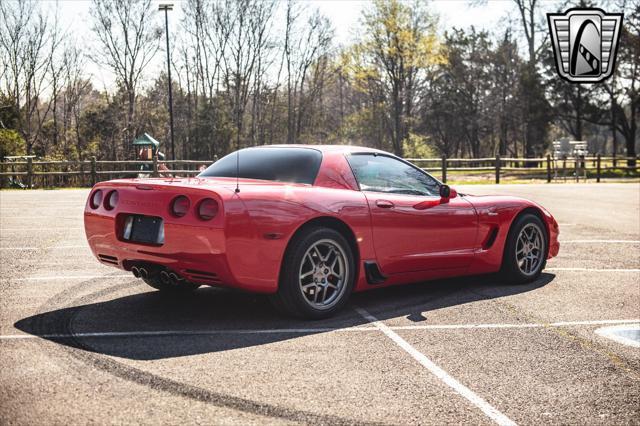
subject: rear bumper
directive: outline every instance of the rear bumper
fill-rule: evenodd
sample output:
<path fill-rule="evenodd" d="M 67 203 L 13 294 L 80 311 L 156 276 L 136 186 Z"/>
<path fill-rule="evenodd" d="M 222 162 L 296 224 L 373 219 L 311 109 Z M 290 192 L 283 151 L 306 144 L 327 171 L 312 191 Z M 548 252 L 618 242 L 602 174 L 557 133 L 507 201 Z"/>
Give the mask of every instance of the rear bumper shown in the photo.
<path fill-rule="evenodd" d="M 165 243 L 160 246 L 134 243 L 120 240 L 121 232 L 118 228 L 116 216 L 92 212 L 85 212 L 85 231 L 89 245 L 93 253 L 100 262 L 128 271 L 137 264 L 148 263 L 171 269 L 189 280 L 203 284 L 242 287 L 235 279 L 230 271 L 226 257 L 225 231 L 219 228 L 172 223 L 170 219 L 164 218 Z"/>

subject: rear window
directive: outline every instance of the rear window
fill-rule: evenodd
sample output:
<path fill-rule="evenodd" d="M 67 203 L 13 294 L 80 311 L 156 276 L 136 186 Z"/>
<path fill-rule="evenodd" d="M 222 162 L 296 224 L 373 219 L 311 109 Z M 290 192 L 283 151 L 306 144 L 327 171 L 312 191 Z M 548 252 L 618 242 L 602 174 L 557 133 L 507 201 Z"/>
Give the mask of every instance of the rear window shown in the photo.
<path fill-rule="evenodd" d="M 239 177 L 272 181 L 309 184 L 313 184 L 319 169 L 322 158 L 322 153 L 314 149 L 302 148 L 250 148 L 239 151 Z M 200 174 L 199 177 L 236 177 L 236 164 L 238 152 L 234 152 L 217 161 Z"/>

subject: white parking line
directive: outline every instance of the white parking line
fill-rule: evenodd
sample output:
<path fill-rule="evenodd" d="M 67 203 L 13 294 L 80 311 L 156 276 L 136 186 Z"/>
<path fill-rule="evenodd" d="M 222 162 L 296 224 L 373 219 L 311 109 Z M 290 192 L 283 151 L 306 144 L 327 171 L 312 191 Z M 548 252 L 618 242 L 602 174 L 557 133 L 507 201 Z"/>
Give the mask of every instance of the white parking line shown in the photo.
<path fill-rule="evenodd" d="M 584 243 L 585 244 L 590 244 L 594 243 L 601 244 L 640 244 L 640 240 L 607 240 L 587 239 L 582 240 L 560 240 L 560 244 L 565 244 L 569 243 L 578 244 Z"/>
<path fill-rule="evenodd" d="M 66 219 L 83 220 L 83 215 L 73 216 L 24 216 L 20 215 L 10 216 L 6 215 L 0 217 L 0 222 L 7 221 L 11 219 L 30 220 L 37 220 L 41 219 L 45 220 L 58 219 Z"/>
<path fill-rule="evenodd" d="M 46 207 L 46 208 L 58 206 L 75 205 L 75 206 L 79 205 L 84 205 L 85 199 L 77 201 L 60 201 L 56 202 L 52 201 L 39 202 L 20 200 L 15 200 L 12 202 L 16 203 L 20 202 L 27 205 L 27 207 Z M 23 207 L 2 207 L 2 209 L 18 209 Z"/>
<path fill-rule="evenodd" d="M 545 271 L 569 271 L 592 272 L 630 272 L 635 273 L 640 272 L 640 269 L 628 268 L 630 269 L 612 268 L 593 268 L 571 267 L 553 267 L 549 268 L 545 268 Z"/>
<path fill-rule="evenodd" d="M 103 338 L 126 337 L 167 337 L 176 336 L 209 335 L 248 334 L 303 334 L 340 331 L 377 331 L 377 327 L 361 327 L 357 328 L 302 328 L 280 329 L 244 329 L 202 330 L 198 331 L 192 330 L 181 330 L 173 331 L 169 330 L 151 331 L 102 332 L 72 333 L 74 334 L 54 334 L 32 335 L 28 334 L 0 335 L 0 339 L 24 339 L 47 338 L 68 338 L 72 337 L 81 338 Z"/>
<path fill-rule="evenodd" d="M 37 231 L 39 232 L 53 230 L 59 231 L 60 230 L 78 230 L 85 229 L 82 227 L 60 227 L 56 228 L 43 226 L 44 227 L 32 228 L 4 228 L 0 229 L 0 232 L 4 232 L 8 231 L 12 232 L 21 231 Z"/>
<path fill-rule="evenodd" d="M 442 324 L 399 326 L 388 326 L 388 328 L 395 330 L 440 330 L 463 329 L 501 329 L 526 328 L 563 327 L 587 325 L 600 325 L 623 324 L 632 324 L 640 322 L 640 319 L 630 319 L 628 320 L 598 320 L 576 321 L 567 321 L 548 323 L 498 323 L 476 324 Z"/>
<path fill-rule="evenodd" d="M 73 266 L 78 267 L 77 269 L 73 269 L 72 272 L 84 272 L 91 273 L 95 272 L 104 271 L 112 272 L 114 271 L 113 267 L 101 263 L 97 263 L 95 258 L 87 253 L 83 253 L 83 259 L 79 259 L 77 254 L 73 258 Z M 69 265 L 61 260 L 56 262 L 38 262 L 38 266 L 43 267 L 52 267 L 59 268 Z M 84 268 L 79 268 L 82 266 Z"/>
<path fill-rule="evenodd" d="M 40 209 L 44 212 L 48 213 L 50 214 L 43 215 L 38 217 L 57 217 L 57 215 L 50 213 L 61 212 L 66 212 L 66 214 L 79 211 L 84 212 L 84 205 L 79 206 L 75 205 L 75 206 L 70 205 L 68 206 L 28 206 L 16 207 L 0 208 L 0 212 L 7 212 L 5 214 L 10 215 L 18 213 L 26 210 L 27 209 Z"/>
<path fill-rule="evenodd" d="M 132 274 L 122 274 L 118 275 L 68 275 L 44 276 L 36 277 L 16 278 L 12 279 L 10 278 L 6 278 L 0 279 L 0 282 L 13 282 L 36 281 L 66 280 L 71 279 L 93 279 L 102 278 L 106 279 L 127 278 L 134 278 Z"/>
<path fill-rule="evenodd" d="M 45 212 L 50 214 L 39 215 L 38 218 L 57 218 L 58 216 L 57 212 L 65 212 L 65 214 L 69 214 L 80 211 L 84 212 L 84 208 L 82 206 L 81 210 L 76 207 L 39 207 L 23 206 L 25 207 L 13 208 L 0 208 L 0 214 L 10 215 L 14 215 L 24 211 L 27 209 L 41 208 Z M 2 212 L 7 212 L 5 213 L 1 213 Z"/>
<path fill-rule="evenodd" d="M 29 204 L 23 204 L 21 203 L 20 207 L 1 207 L 0 210 L 23 210 L 27 208 L 31 209 L 36 208 L 44 209 L 46 211 L 53 209 L 67 209 L 71 208 L 82 209 L 84 210 L 85 202 L 84 201 L 77 203 L 72 202 L 66 203 L 51 203 L 43 204 L 39 203 L 37 204 L 33 203 Z"/>
<path fill-rule="evenodd" d="M 640 324 L 629 326 L 630 325 L 622 326 L 606 327 L 595 330 L 595 333 L 599 335 L 625 345 L 637 348 L 640 348 L 640 342 L 637 337 L 640 335 Z"/>
<path fill-rule="evenodd" d="M 355 309 L 361 316 L 369 321 L 395 343 L 409 354 L 424 367 L 459 394 L 481 410 L 486 415 L 495 422 L 500 425 L 515 425 L 515 422 L 510 419 L 471 390 L 451 376 L 445 371 L 416 349 L 396 333 L 364 309 L 356 307 Z"/>
<path fill-rule="evenodd" d="M 14 334 L 0 335 L 0 340 L 51 338 L 65 338 L 74 337 L 81 338 L 156 337 L 200 336 L 215 335 L 252 334 L 304 334 L 334 332 L 347 332 L 345 333 L 379 331 L 379 327 L 373 326 L 333 327 L 287 328 L 269 329 L 255 329 L 181 330 L 130 331 L 114 332 L 107 331 L 103 332 L 84 332 L 69 334 L 45 334 L 41 335 L 21 334 Z M 606 325 L 640 325 L 640 319 L 630 319 L 627 320 L 563 321 L 565 322 L 544 323 L 468 324 L 443 324 L 396 326 L 386 326 L 391 330 L 428 330 L 477 329 L 537 328 L 550 327 L 565 327 L 587 325 L 591 326 Z"/>
<path fill-rule="evenodd" d="M 73 245 L 65 246 L 43 247 L 1 247 L 0 250 L 30 251 L 31 250 L 51 250 L 64 249 L 89 248 L 89 246 L 85 244 L 86 245 Z"/>

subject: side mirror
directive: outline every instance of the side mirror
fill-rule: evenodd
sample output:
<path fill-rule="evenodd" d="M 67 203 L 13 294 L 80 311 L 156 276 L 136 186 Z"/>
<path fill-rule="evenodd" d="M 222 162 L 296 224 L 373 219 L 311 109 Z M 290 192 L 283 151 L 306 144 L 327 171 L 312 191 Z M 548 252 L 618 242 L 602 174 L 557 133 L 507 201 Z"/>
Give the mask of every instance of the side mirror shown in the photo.
<path fill-rule="evenodd" d="M 457 196 L 457 192 L 455 189 L 451 188 L 447 185 L 444 184 L 440 186 L 439 194 L 442 199 L 446 199 L 447 200 L 451 198 L 455 198 Z"/>
<path fill-rule="evenodd" d="M 419 210 L 425 210 L 439 205 L 444 203 L 448 203 L 450 198 L 453 198 L 457 196 L 457 191 L 447 185 L 441 185 L 439 189 L 440 200 L 435 200 L 431 197 L 426 200 L 419 203 L 413 206 L 414 209 Z"/>

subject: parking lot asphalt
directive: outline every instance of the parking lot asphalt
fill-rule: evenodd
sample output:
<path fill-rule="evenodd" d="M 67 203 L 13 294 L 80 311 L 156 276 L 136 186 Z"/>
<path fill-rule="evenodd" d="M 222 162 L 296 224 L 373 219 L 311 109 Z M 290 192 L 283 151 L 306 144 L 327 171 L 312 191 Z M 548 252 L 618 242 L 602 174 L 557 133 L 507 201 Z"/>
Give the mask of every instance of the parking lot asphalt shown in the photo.
<path fill-rule="evenodd" d="M 462 193 L 519 195 L 539 202 L 554 214 L 560 225 L 561 251 L 536 282 L 522 286 L 506 286 L 491 277 L 475 277 L 422 283 L 355 294 L 346 309 L 330 320 L 309 322 L 279 316 L 263 297 L 204 287 L 186 297 L 166 298 L 126 272 L 99 264 L 90 253 L 84 237 L 82 214 L 88 190 L 0 191 L 0 424 L 126 423 L 163 424 L 447 424 L 463 422 L 477 424 L 640 424 L 640 349 L 595 333 L 600 328 L 621 325 L 640 326 L 640 184 L 589 184 L 476 185 L 455 187 Z"/>

